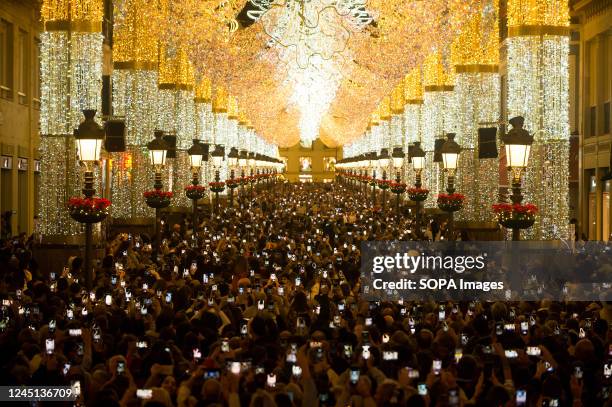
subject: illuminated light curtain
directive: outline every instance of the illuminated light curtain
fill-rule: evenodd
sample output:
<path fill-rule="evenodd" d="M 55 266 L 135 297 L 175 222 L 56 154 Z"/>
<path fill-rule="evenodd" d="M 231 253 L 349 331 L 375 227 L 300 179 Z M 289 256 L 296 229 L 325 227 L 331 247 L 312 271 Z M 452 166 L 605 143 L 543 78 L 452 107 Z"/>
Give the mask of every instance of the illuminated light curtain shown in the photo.
<path fill-rule="evenodd" d="M 526 238 L 548 240 L 568 237 L 569 209 L 569 100 L 569 11 L 567 1 L 559 0 L 508 0 L 508 36 L 506 40 L 508 83 L 508 118 L 519 115 L 525 117 L 525 129 L 535 134 L 528 168 L 524 178 L 524 201 L 538 205 L 539 212 L 533 227 L 522 232 Z"/>
<path fill-rule="evenodd" d="M 72 0 L 43 0 L 41 13 L 44 24 L 44 31 L 41 35 L 41 97 L 40 130 L 41 178 L 39 196 L 39 232 L 44 236 L 66 236 L 79 234 L 82 228 L 80 224 L 71 219 L 66 208 L 68 197 L 82 194 L 76 147 L 73 135 L 73 131 L 83 119 L 82 110 L 89 109 L 101 110 L 102 67 L 102 29 L 103 5 L 101 0 L 82 1 Z M 96 186 L 99 192 L 99 180 Z"/>
<path fill-rule="evenodd" d="M 235 97 L 229 95 L 228 102 L 228 118 L 227 135 L 225 147 L 226 158 L 227 174 L 227 179 L 231 179 L 231 170 L 234 169 L 234 177 L 236 177 L 236 168 L 231 167 L 229 161 L 227 157 L 230 152 L 232 148 L 239 149 L 239 130 L 238 119 L 239 113 L 237 101 Z"/>
<path fill-rule="evenodd" d="M 391 94 L 390 106 L 392 115 L 390 124 L 391 140 L 391 147 L 404 147 L 404 107 L 405 103 L 404 94 L 404 86 L 403 81 L 395 87 Z"/>
<path fill-rule="evenodd" d="M 392 146 L 391 125 L 392 113 L 391 115 L 390 96 L 385 96 L 378 107 L 378 111 L 380 118 L 378 129 L 380 141 L 378 151 L 379 155 L 382 149 L 387 149 L 390 155 Z M 382 179 L 384 174 L 387 180 L 390 174 L 390 163 L 385 169 L 381 167 L 377 178 Z"/>
<path fill-rule="evenodd" d="M 214 144 L 218 144 L 225 147 L 225 155 L 224 160 L 219 170 L 220 181 L 225 181 L 228 177 L 228 162 L 227 155 L 229 152 L 229 148 L 227 148 L 229 127 L 228 108 L 229 100 L 230 96 L 225 88 L 217 85 L 214 90 L 213 101 L 212 105 L 214 117 L 214 136 L 213 140 Z M 224 190 L 222 194 L 227 193 Z"/>
<path fill-rule="evenodd" d="M 212 108 L 212 86 L 209 78 L 201 78 L 196 85 L 195 92 L 196 128 L 197 137 L 204 143 L 212 144 L 214 136 L 214 118 Z M 210 159 L 202 163 L 201 176 L 201 184 L 206 187 L 211 180 L 212 167 L 211 160 Z"/>
<path fill-rule="evenodd" d="M 420 68 L 414 68 L 408 73 L 404 79 L 404 98 L 405 102 L 404 111 L 404 123 L 403 127 L 405 132 L 405 137 L 404 152 L 407 154 L 411 145 L 422 140 L 422 121 L 423 93 L 422 72 Z M 409 185 L 413 185 L 415 181 L 415 174 L 412 165 L 404 165 L 404 180 Z"/>
<path fill-rule="evenodd" d="M 482 14 L 478 13 L 466 24 L 463 31 L 454 42 L 452 48 L 452 58 L 455 69 L 455 92 L 456 112 L 456 125 L 457 141 L 463 150 L 460 156 L 456 177 L 456 187 L 458 192 L 464 194 L 467 198 L 463 209 L 457 213 L 457 220 L 487 222 L 495 222 L 495 217 L 491 209 L 492 204 L 498 202 L 499 188 L 499 162 L 497 158 L 479 159 L 478 142 L 478 127 L 497 127 L 496 123 L 499 119 L 500 81 L 498 70 L 499 50 L 498 22 L 495 7 Z"/>
<path fill-rule="evenodd" d="M 191 175 L 190 162 L 187 150 L 191 145 L 196 132 L 196 124 L 195 93 L 194 89 L 195 83 L 195 75 L 193 67 L 184 48 L 180 47 L 171 51 L 164 47 L 160 47 L 160 56 L 158 86 L 159 90 L 159 111 L 157 128 L 165 132 L 176 136 L 176 158 L 170 160 L 166 166 L 170 179 L 169 183 L 174 194 L 172 206 L 186 208 L 192 205 L 191 201 L 185 195 L 184 188 L 191 183 Z"/>
<path fill-rule="evenodd" d="M 442 169 L 442 163 L 434 162 L 434 150 L 436 139 L 444 139 L 446 134 L 454 131 L 454 116 L 453 75 L 447 72 L 442 62 L 442 57 L 440 53 L 434 53 L 425 58 L 423 69 L 424 94 L 423 99 L 423 132 L 422 147 L 426 154 L 426 161 L 423 173 L 423 184 L 431 191 L 425 203 L 426 208 L 437 208 L 437 194 L 445 192 L 445 175 Z"/>
<path fill-rule="evenodd" d="M 113 115 L 125 118 L 126 152 L 111 153 L 112 195 L 113 205 L 111 209 L 114 218 L 123 218 L 128 219 L 154 217 L 154 211 L 146 205 L 142 193 L 152 188 L 154 172 L 150 165 L 149 154 L 146 145 L 153 137 L 156 124 L 158 89 L 158 44 L 157 37 L 152 27 L 155 16 L 155 9 L 149 0 L 125 0 L 122 7 L 116 9 L 114 16 L 113 47 L 113 59 L 114 69 L 112 74 L 113 104 Z"/>

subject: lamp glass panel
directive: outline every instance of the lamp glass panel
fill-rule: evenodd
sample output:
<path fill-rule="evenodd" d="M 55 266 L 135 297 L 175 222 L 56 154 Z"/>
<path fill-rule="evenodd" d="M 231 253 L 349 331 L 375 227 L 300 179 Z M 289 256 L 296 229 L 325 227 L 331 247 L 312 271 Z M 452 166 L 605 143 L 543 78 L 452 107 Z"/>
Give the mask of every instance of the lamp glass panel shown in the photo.
<path fill-rule="evenodd" d="M 426 157 L 412 157 L 412 161 L 414 169 L 417 170 L 421 170 L 424 168 L 425 158 Z"/>
<path fill-rule="evenodd" d="M 166 154 L 166 150 L 150 150 L 150 154 L 151 164 L 155 166 L 161 166 L 165 165 Z"/>
<path fill-rule="evenodd" d="M 505 147 L 508 167 L 517 168 L 523 168 L 527 167 L 529 158 L 530 150 L 531 146 L 522 144 L 506 144 Z"/>
<path fill-rule="evenodd" d="M 76 139 L 79 155 L 80 161 L 97 161 L 100 155 L 102 144 L 103 139 Z"/>
<path fill-rule="evenodd" d="M 459 155 L 454 153 L 443 153 L 442 155 L 444 167 L 446 169 L 453 170 L 457 168 L 457 163 Z"/>

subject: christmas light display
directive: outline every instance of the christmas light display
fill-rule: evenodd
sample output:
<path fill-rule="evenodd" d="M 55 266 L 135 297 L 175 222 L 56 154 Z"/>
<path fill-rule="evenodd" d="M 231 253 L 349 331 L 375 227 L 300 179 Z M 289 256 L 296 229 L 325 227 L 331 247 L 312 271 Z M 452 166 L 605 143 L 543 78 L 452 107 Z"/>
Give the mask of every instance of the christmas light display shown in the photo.
<path fill-rule="evenodd" d="M 456 71 L 454 94 L 457 108 L 455 121 L 456 125 L 457 140 L 463 150 L 461 154 L 456 176 L 457 191 L 469 197 L 462 210 L 458 212 L 456 218 L 462 220 L 490 222 L 496 219 L 490 208 L 490 203 L 498 201 L 499 185 L 499 158 L 479 158 L 478 129 L 482 127 L 496 127 L 499 119 L 499 100 L 500 96 L 498 66 L 499 54 L 497 7 L 489 7 L 478 13 L 465 25 L 461 33 L 454 42 L 452 48 L 452 60 Z"/>
<path fill-rule="evenodd" d="M 425 59 L 423 67 L 424 99 L 422 120 L 423 126 L 422 146 L 426 154 L 426 160 L 423 172 L 423 184 L 428 186 L 431 192 L 424 204 L 425 208 L 437 208 L 436 198 L 437 194 L 444 191 L 445 176 L 439 163 L 434 161 L 434 147 L 437 139 L 445 139 L 445 135 L 454 131 L 455 125 L 454 121 L 455 109 L 453 90 L 454 77 L 443 64 L 441 53 L 436 52 L 431 54 Z"/>
<path fill-rule="evenodd" d="M 70 218 L 66 205 L 68 197 L 80 194 L 80 178 L 81 178 L 73 132 L 82 119 L 82 110 L 87 109 L 101 110 L 102 62 L 102 26 L 103 4 L 102 0 L 43 0 L 41 13 L 44 24 L 44 31 L 41 35 L 41 110 L 40 117 L 41 139 L 40 145 L 41 163 L 41 178 L 39 196 L 39 232 L 45 236 L 65 236 L 79 234 L 82 226 Z"/>
<path fill-rule="evenodd" d="M 510 0 L 508 4 L 508 36 L 506 40 L 508 83 L 508 117 L 521 116 L 525 118 L 525 128 L 534 135 L 531 157 L 524 179 L 524 189 L 525 201 L 537 205 L 539 212 L 534 227 L 522 232 L 525 237 L 535 239 L 568 238 L 569 208 L 568 200 L 569 194 L 569 76 L 568 71 L 569 49 L 569 11 L 567 2 L 562 0 L 544 0 L 540 1 Z"/>

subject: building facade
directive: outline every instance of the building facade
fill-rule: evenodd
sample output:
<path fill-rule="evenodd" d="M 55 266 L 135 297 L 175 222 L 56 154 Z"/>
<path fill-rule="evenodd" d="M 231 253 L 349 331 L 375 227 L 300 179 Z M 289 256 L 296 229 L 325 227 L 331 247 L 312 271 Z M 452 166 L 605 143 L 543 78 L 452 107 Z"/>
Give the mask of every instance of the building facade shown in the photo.
<path fill-rule="evenodd" d="M 579 176 L 580 180 L 578 229 L 580 234 L 590 240 L 610 240 L 612 231 L 612 207 L 610 203 L 610 193 L 612 181 L 611 154 L 612 144 L 611 125 L 612 71 L 612 0 L 581 0 L 570 2 L 573 32 L 571 46 L 573 56 L 570 60 L 570 70 L 572 77 L 574 97 L 577 102 L 573 114 L 580 144 L 579 153 Z"/>
<path fill-rule="evenodd" d="M 29 233 L 34 227 L 37 200 L 36 196 L 39 164 L 38 160 L 40 95 L 39 52 L 39 35 L 41 28 L 39 6 L 36 1 L 22 1 L 6 0 L 0 2 L 0 171 L 0 212 L 4 216 L 10 215 L 10 227 L 3 222 L 3 233 L 11 233 L 15 235 L 22 232 Z"/>
<path fill-rule="evenodd" d="M 316 139 L 311 146 L 303 146 L 300 142 L 289 148 L 279 148 L 279 154 L 286 164 L 285 175 L 290 182 L 330 182 L 334 180 L 335 172 L 335 163 L 342 158 L 340 148 L 328 148 L 320 139 Z"/>

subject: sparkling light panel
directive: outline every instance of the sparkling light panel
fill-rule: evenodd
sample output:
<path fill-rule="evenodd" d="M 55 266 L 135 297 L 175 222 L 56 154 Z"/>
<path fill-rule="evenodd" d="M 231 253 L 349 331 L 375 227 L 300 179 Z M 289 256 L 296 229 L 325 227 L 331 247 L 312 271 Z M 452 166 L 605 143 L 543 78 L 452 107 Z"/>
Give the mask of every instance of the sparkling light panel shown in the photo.
<path fill-rule="evenodd" d="M 540 208 L 535 226 L 522 233 L 527 237 L 535 239 L 546 239 L 568 238 L 569 210 L 568 198 L 569 194 L 568 162 L 569 150 L 569 76 L 568 71 L 569 37 L 558 35 L 532 35 L 511 37 L 506 40 L 508 60 L 508 118 L 519 115 L 525 117 L 525 129 L 536 134 L 528 168 L 525 175 L 524 185 L 525 202 L 532 202 Z"/>
<path fill-rule="evenodd" d="M 154 216 L 154 210 L 148 207 L 145 202 L 143 197 L 143 193 L 148 190 L 152 189 L 153 184 L 154 172 L 151 168 L 148 149 L 145 147 L 132 145 L 126 147 L 126 152 L 118 153 L 111 153 L 112 165 L 111 163 L 112 191 L 112 196 L 113 204 L 111 208 L 113 217 L 118 218 L 140 218 L 144 217 L 148 218 Z"/>
<path fill-rule="evenodd" d="M 457 213 L 457 219 L 473 221 L 494 221 L 495 217 L 491 209 L 492 204 L 498 202 L 499 188 L 499 166 L 497 158 L 483 159 L 478 159 L 478 127 L 496 127 L 495 123 L 499 118 L 499 103 L 500 97 L 499 74 L 492 72 L 464 72 L 456 74 L 456 84 L 454 89 L 456 106 L 461 107 L 456 109 L 456 140 L 463 149 L 458 166 L 456 181 L 457 192 L 464 194 L 468 198 L 462 210 Z"/>
<path fill-rule="evenodd" d="M 454 114 L 455 107 L 453 93 L 452 91 L 445 90 L 443 91 L 426 91 L 424 95 L 423 114 L 422 118 L 423 128 L 422 148 L 427 153 L 425 167 L 423 171 L 422 178 L 423 186 L 431 191 L 425 203 L 425 208 L 433 208 L 437 207 L 437 194 L 444 192 L 446 175 L 442 169 L 442 163 L 434 162 L 433 155 L 436 139 L 444 138 L 447 133 L 454 132 Z"/>

